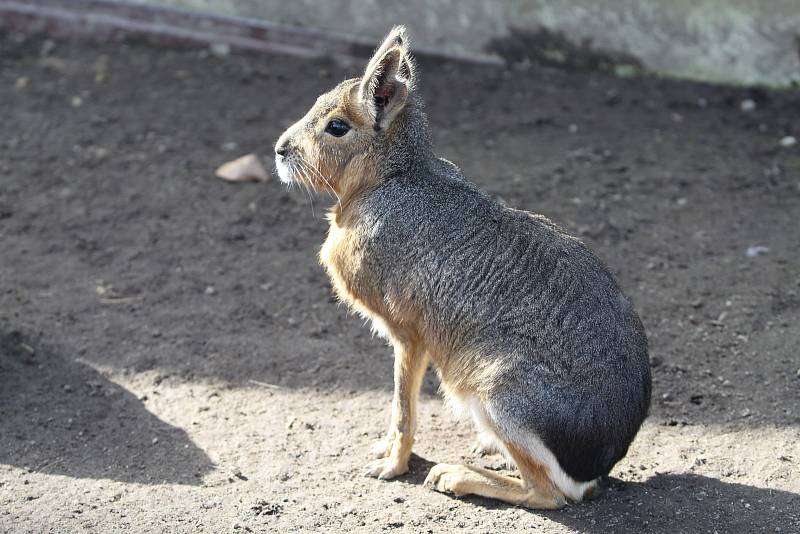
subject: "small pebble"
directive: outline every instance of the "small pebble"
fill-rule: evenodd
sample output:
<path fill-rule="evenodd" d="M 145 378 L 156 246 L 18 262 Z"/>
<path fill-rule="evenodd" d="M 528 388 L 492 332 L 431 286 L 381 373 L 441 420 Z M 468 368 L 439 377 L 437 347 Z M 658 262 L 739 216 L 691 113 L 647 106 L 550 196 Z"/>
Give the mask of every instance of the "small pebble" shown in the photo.
<path fill-rule="evenodd" d="M 224 58 L 229 56 L 231 52 L 231 47 L 226 43 L 215 43 L 210 46 L 210 50 L 213 55 L 219 58 Z"/>
<path fill-rule="evenodd" d="M 797 139 L 793 136 L 784 136 L 780 141 L 780 146 L 788 148 L 793 146 L 797 144 Z"/>
<path fill-rule="evenodd" d="M 288 430 L 292 429 L 297 421 L 297 418 L 294 416 L 288 416 L 286 420 L 285 428 Z"/>
<path fill-rule="evenodd" d="M 216 289 L 212 286 L 208 286 L 207 288 L 206 286 L 204 293 L 207 295 L 213 295 L 216 293 Z"/>
<path fill-rule="evenodd" d="M 40 55 L 43 57 L 51 55 L 55 49 L 56 45 L 54 41 L 47 39 L 42 45 L 40 51 Z"/>
<path fill-rule="evenodd" d="M 740 104 L 740 109 L 744 112 L 748 112 L 752 111 L 756 109 L 756 103 L 754 100 L 750 99 L 744 99 Z"/>
<path fill-rule="evenodd" d="M 98 160 L 102 160 L 107 158 L 109 154 L 109 150 L 105 148 L 101 147 L 91 147 L 88 152 L 89 152 L 91 156 Z"/>
<path fill-rule="evenodd" d="M 578 126 L 575 124 L 570 124 L 568 128 L 568 131 L 573 134 L 578 132 L 579 130 Z"/>
<path fill-rule="evenodd" d="M 249 154 L 235 160 L 225 163 L 216 170 L 216 176 L 225 180 L 234 182 L 251 181 L 265 181 L 269 179 L 266 169 L 264 168 L 259 159 L 255 154 Z M 226 146 L 227 142 L 222 148 L 227 150 Z"/>
<path fill-rule="evenodd" d="M 746 257 L 755 257 L 764 255 L 769 252 L 769 248 L 764 246 L 752 246 L 747 248 L 746 253 Z"/>

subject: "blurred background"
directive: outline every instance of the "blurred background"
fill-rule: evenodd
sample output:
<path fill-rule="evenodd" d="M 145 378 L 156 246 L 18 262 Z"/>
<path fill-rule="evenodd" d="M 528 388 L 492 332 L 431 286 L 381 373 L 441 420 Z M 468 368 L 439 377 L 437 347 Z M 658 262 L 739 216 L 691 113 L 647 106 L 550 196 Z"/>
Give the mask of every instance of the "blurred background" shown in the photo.
<path fill-rule="evenodd" d="M 0 0 L 0 532 L 500 532 L 591 533 L 800 532 L 800 144 L 800 51 L 800 8 L 796 0 L 415 1 Z M 389 483 L 361 477 L 369 448 L 387 428 L 392 388 L 392 351 L 334 299 L 316 255 L 327 231 L 329 198 L 286 189 L 273 174 L 271 149 L 281 132 L 305 113 L 318 96 L 346 77 L 359 76 L 379 39 L 395 24 L 408 25 L 437 153 L 459 165 L 468 178 L 508 205 L 546 215 L 588 244 L 614 273 L 641 316 L 649 338 L 654 389 L 651 414 L 626 458 L 615 467 L 606 497 L 554 513 L 535 513 L 480 498 L 455 499 L 420 486 L 432 464 L 463 462 L 504 471 L 501 458 L 472 453 L 472 424 L 455 420 L 439 398 L 437 376 L 427 374 L 420 403 L 420 422 L 410 474 Z M 220 165 L 252 153 L 266 172 L 256 181 L 225 181 L 214 175 Z"/>
<path fill-rule="evenodd" d="M 767 4 L 758 0 L 604 0 L 600 1 L 516 0 L 503 1 L 451 0 L 392 2 L 373 0 L 320 2 L 312 0 L 286 2 L 274 0 L 119 0 L 113 13 L 119 16 L 129 6 L 182 9 L 200 14 L 243 18 L 329 32 L 365 43 L 372 43 L 383 35 L 384 29 L 398 23 L 413 24 L 416 46 L 441 54 L 490 61 L 511 52 L 509 40 L 539 45 L 542 56 L 556 63 L 570 63 L 578 51 L 589 51 L 613 57 L 627 66 L 638 66 L 664 75 L 716 82 L 788 86 L 800 80 L 800 11 L 796 0 L 772 0 Z M 55 6 L 69 12 L 94 14 L 115 1 L 96 2 L 85 0 L 37 0 L 25 2 L 5 0 L 6 10 L 22 4 L 33 13 L 41 13 Z M 153 21 L 152 31 L 169 31 L 165 26 L 158 28 L 165 16 L 164 12 L 138 10 L 138 14 Z M 178 26 L 190 26 L 199 31 L 210 29 L 209 21 L 191 23 L 184 18 L 171 20 Z M 96 25 L 113 24 L 112 15 Z"/>

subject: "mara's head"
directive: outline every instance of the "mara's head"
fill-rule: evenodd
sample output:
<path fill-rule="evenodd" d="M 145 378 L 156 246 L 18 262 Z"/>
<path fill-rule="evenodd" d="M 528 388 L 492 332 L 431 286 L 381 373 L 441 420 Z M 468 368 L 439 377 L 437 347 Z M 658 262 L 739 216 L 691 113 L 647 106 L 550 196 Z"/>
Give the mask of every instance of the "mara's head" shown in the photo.
<path fill-rule="evenodd" d="M 299 182 L 317 191 L 326 191 L 343 198 L 380 180 L 386 173 L 390 173 L 407 161 L 425 156 L 423 152 L 430 144 L 424 116 L 419 108 L 414 91 L 415 74 L 405 29 L 401 27 L 395 27 L 374 54 L 361 78 L 346 80 L 329 92 L 320 96 L 308 112 L 281 135 L 275 146 L 276 164 L 281 180 L 288 183 Z"/>

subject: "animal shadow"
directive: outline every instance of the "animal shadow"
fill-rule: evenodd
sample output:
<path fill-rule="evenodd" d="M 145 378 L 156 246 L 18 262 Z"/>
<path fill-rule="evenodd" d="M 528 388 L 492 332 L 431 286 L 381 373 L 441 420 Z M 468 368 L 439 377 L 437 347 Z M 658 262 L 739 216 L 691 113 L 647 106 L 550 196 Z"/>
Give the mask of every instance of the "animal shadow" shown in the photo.
<path fill-rule="evenodd" d="M 643 482 L 626 482 L 613 478 L 607 480 L 604 493 L 593 500 L 554 511 L 529 511 L 569 527 L 576 532 L 590 534 L 626 534 L 653 533 L 657 534 L 734 533 L 800 533 L 800 494 L 734 483 L 694 474 L 658 474 Z M 410 462 L 411 472 L 399 480 L 411 484 L 421 484 L 434 463 L 413 454 Z M 463 499 L 487 509 L 503 509 L 512 506 L 499 501 L 472 496 L 468 496 Z"/>
<path fill-rule="evenodd" d="M 559 512 L 547 512 L 546 516 L 579 532 L 591 534 L 613 532 L 622 534 L 646 532 L 667 534 L 708 532 L 713 533 L 800 532 L 800 495 L 729 482 L 694 474 L 658 474 L 642 483 L 629 483 L 611 478 L 605 495 L 597 499 Z"/>
<path fill-rule="evenodd" d="M 206 454 L 194 444 L 185 432 L 162 421 L 147 410 L 139 399 L 89 366 L 53 353 L 20 332 L 0 329 L 0 462 L 35 472 L 64 475 L 79 478 L 107 479 L 148 484 L 168 482 L 195 486 L 214 466 Z"/>

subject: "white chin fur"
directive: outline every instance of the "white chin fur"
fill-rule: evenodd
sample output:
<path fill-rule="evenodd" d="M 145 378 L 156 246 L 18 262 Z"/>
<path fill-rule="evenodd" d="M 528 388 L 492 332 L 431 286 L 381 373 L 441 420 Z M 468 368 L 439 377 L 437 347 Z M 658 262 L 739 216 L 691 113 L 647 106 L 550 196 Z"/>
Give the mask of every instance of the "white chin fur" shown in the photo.
<path fill-rule="evenodd" d="M 289 167 L 283 160 L 282 156 L 276 156 L 275 160 L 276 166 L 280 180 L 285 183 L 291 183 L 292 181 L 291 175 Z"/>

